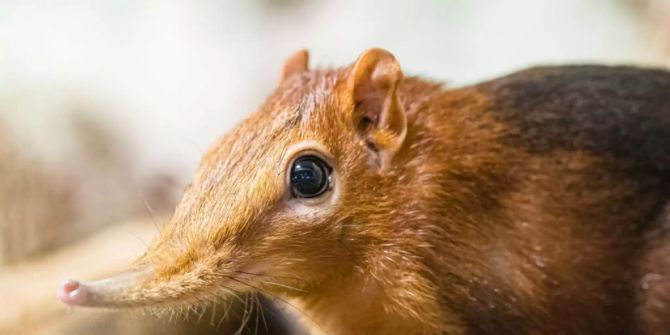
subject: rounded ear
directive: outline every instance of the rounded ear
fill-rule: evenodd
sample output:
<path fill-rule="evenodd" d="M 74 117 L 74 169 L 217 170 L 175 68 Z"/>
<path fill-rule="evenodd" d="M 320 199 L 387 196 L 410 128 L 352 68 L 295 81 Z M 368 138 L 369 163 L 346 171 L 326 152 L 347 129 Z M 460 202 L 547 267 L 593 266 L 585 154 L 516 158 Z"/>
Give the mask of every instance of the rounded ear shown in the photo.
<path fill-rule="evenodd" d="M 295 52 L 285 60 L 282 66 L 279 77 L 279 84 L 285 80 L 289 77 L 295 74 L 303 72 L 308 71 L 309 54 L 306 49 L 302 49 Z"/>
<path fill-rule="evenodd" d="M 376 158 L 375 165 L 384 170 L 389 168 L 393 157 L 403 144 L 407 131 L 407 120 L 405 111 L 397 96 L 397 89 L 403 77 L 401 67 L 393 55 L 385 50 L 376 48 L 365 51 L 358 59 L 350 70 L 347 80 L 347 94 L 350 94 L 354 104 L 354 111 L 353 120 L 355 126 Z"/>

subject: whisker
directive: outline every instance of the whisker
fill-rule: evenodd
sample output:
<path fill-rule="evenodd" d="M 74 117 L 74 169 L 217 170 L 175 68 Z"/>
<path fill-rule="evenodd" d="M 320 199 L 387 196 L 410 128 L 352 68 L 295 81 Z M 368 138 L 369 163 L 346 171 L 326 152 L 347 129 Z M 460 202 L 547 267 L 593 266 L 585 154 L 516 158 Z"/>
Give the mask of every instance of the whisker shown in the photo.
<path fill-rule="evenodd" d="M 288 279 L 297 281 L 301 281 L 300 279 L 296 278 L 281 276 L 276 276 L 263 274 L 253 273 L 241 271 L 236 271 L 236 272 L 244 274 L 267 278 Z M 304 292 L 304 290 L 302 290 L 296 287 L 285 284 L 275 282 L 273 281 L 265 280 L 261 282 L 263 283 L 270 284 L 300 292 Z"/>
<path fill-rule="evenodd" d="M 262 281 L 262 283 L 272 284 L 273 285 L 285 288 L 299 292 L 304 292 L 304 290 L 298 288 L 283 284 L 265 280 Z"/>
<path fill-rule="evenodd" d="M 248 304 L 249 294 L 245 294 L 245 302 L 243 312 L 243 316 L 242 321 L 239 328 L 238 329 L 234 334 L 235 335 L 240 335 L 245 328 L 250 318 L 250 314 L 247 309 L 249 308 Z"/>
<path fill-rule="evenodd" d="M 256 294 L 254 296 L 254 300 L 252 300 L 253 304 L 254 305 L 256 310 L 255 315 L 255 320 L 254 335 L 258 335 L 259 317 L 260 312 L 259 311 L 261 307 Z"/>
<path fill-rule="evenodd" d="M 266 292 L 255 286 L 239 280 L 233 277 L 228 277 L 228 278 L 241 284 L 249 287 L 257 291 L 267 295 L 274 299 L 275 299 L 290 307 L 312 322 L 315 325 L 325 334 L 328 334 L 322 326 L 318 322 L 308 315 L 302 310 L 296 306 L 281 297 L 280 297 L 269 292 Z"/>
<path fill-rule="evenodd" d="M 267 334 L 269 334 L 270 333 L 265 316 L 264 315 L 263 307 L 260 301 L 258 296 L 255 297 L 259 307 L 259 313 L 263 322 L 266 333 Z"/>
<path fill-rule="evenodd" d="M 154 226 L 159 233 L 161 230 L 155 219 L 155 213 L 152 207 L 148 201 L 142 190 L 139 190 L 139 195 L 142 200 L 145 209 L 149 215 Z"/>
<path fill-rule="evenodd" d="M 207 305 L 203 304 L 200 306 L 201 312 L 199 314 L 198 319 L 197 317 L 196 323 L 199 324 L 201 322 L 202 318 L 206 312 L 207 308 Z"/>
<path fill-rule="evenodd" d="M 296 277 L 284 276 L 280 276 L 263 274 L 248 272 L 237 270 L 235 270 L 235 272 L 243 274 L 251 275 L 256 276 L 260 276 L 271 277 L 279 279 L 287 279 L 297 281 L 304 281 L 301 279 Z"/>
<path fill-rule="evenodd" d="M 217 303 L 214 303 L 212 306 L 210 320 L 210 326 L 214 326 L 214 321 L 216 313 L 216 312 L 218 305 Z"/>
<path fill-rule="evenodd" d="M 217 331 L 218 330 L 223 322 L 227 317 L 229 312 L 230 312 L 232 305 L 232 301 L 229 300 L 226 308 L 223 315 L 219 321 L 216 326 Z"/>
<path fill-rule="evenodd" d="M 192 310 L 192 306 L 190 305 L 186 305 L 186 314 L 185 319 L 186 321 L 190 321 L 190 314 Z"/>
<path fill-rule="evenodd" d="M 137 233 L 130 231 L 125 231 L 125 233 L 126 233 L 134 238 L 147 248 L 149 247 L 149 243 L 138 236 Z M 135 252 L 135 257 L 139 257 L 141 255 L 137 252 Z"/>
<path fill-rule="evenodd" d="M 240 298 L 239 295 L 232 290 L 228 288 L 224 287 L 222 289 L 226 292 L 228 293 L 237 299 L 239 302 L 244 303 L 246 302 Z"/>

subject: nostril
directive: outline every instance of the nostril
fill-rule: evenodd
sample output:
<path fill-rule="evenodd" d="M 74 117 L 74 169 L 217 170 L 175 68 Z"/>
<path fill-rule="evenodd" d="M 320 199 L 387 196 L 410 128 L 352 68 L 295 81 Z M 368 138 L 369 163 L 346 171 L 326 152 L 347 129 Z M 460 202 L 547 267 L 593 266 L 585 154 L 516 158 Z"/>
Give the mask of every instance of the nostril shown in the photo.
<path fill-rule="evenodd" d="M 79 282 L 72 280 L 68 280 L 63 283 L 62 284 L 62 289 L 64 292 L 69 294 L 70 293 L 78 289 L 79 289 L 80 285 Z"/>
<path fill-rule="evenodd" d="M 74 305 L 78 305 L 83 304 L 86 300 L 87 292 L 83 286 L 77 281 L 71 280 L 67 280 L 61 284 L 58 294 L 59 299 L 63 302 L 67 304 Z"/>

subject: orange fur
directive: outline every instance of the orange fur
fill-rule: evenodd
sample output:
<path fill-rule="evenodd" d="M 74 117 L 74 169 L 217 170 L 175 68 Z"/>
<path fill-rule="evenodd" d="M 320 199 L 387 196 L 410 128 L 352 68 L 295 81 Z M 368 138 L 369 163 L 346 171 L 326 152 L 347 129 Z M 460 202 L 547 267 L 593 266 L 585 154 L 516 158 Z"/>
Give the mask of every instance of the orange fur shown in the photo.
<path fill-rule="evenodd" d="M 305 54 L 292 57 L 278 88 L 258 110 L 211 147 L 169 225 L 136 266 L 156 269 L 153 279 L 135 286 L 137 304 L 173 303 L 235 291 L 258 291 L 292 298 L 321 332 L 332 334 L 636 334 L 646 329 L 648 334 L 661 334 L 654 318 L 636 310 L 634 290 L 639 275 L 635 255 L 642 250 L 644 226 L 668 198 L 666 179 L 645 174 L 638 177 L 616 163 L 612 155 L 595 150 L 555 146 L 543 152 L 530 147 L 530 140 L 512 142 L 527 135 L 522 127 L 499 116 L 507 101 L 495 100 L 510 91 L 494 92 L 489 84 L 453 89 L 414 77 L 403 77 L 396 60 L 387 52 L 376 49 L 366 52 L 355 65 L 348 68 L 304 70 Z M 299 144 L 322 155 L 335 169 L 333 191 L 313 205 L 290 197 L 286 174 Z M 670 312 L 666 307 L 653 315 Z M 580 145 L 578 135 L 571 144 Z M 668 288 L 667 283 L 653 288 Z"/>

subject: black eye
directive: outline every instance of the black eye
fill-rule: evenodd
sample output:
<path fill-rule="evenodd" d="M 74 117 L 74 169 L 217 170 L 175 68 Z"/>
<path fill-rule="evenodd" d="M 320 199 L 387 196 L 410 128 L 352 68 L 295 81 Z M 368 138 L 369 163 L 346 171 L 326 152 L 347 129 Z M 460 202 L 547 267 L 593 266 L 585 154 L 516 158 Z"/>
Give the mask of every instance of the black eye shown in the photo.
<path fill-rule="evenodd" d="M 300 198 L 311 198 L 319 196 L 328 190 L 330 181 L 330 167 L 321 159 L 315 156 L 308 155 L 298 158 L 292 165 L 290 175 L 290 180 L 293 196 Z"/>

